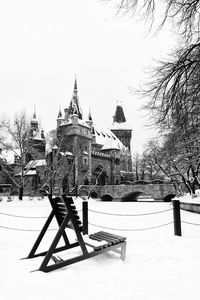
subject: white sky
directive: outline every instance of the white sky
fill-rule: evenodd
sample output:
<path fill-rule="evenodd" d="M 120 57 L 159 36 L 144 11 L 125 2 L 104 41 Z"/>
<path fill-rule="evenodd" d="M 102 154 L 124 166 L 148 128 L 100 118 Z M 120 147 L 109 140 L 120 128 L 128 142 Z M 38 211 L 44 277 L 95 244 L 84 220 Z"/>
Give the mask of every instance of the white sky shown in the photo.
<path fill-rule="evenodd" d="M 143 129 L 146 120 L 138 109 L 143 102 L 130 92 L 128 87 L 137 88 L 144 78 L 144 68 L 152 64 L 153 58 L 163 57 L 174 40 L 166 29 L 162 30 L 155 38 L 147 34 L 147 28 L 144 23 L 134 21 L 129 16 L 114 18 L 115 10 L 100 1 L 90 0 L 85 1 L 81 0 L 68 1 L 64 0 L 37 0 L 33 1 L 27 0 L 7 0 L 0 3 L 0 91 L 1 111 L 11 116 L 16 112 L 26 110 L 28 115 L 32 115 L 35 103 L 37 114 L 45 131 L 55 128 L 59 105 L 63 109 L 68 106 L 72 95 L 75 73 L 78 81 L 79 99 L 85 116 L 87 116 L 90 107 L 94 122 L 105 127 L 111 125 L 116 106 L 116 101 L 122 101 L 126 119 L 133 129 L 132 151 L 141 151 L 142 146 L 147 139 L 152 136 L 152 132 Z"/>

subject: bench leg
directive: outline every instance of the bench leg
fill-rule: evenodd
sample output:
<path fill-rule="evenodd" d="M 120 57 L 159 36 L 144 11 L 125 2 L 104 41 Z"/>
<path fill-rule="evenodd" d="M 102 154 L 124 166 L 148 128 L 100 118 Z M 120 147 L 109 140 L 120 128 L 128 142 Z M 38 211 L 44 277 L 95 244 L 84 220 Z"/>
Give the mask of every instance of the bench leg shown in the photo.
<path fill-rule="evenodd" d="M 121 248 L 121 258 L 124 262 L 126 255 L 126 241 L 125 241 Z"/>

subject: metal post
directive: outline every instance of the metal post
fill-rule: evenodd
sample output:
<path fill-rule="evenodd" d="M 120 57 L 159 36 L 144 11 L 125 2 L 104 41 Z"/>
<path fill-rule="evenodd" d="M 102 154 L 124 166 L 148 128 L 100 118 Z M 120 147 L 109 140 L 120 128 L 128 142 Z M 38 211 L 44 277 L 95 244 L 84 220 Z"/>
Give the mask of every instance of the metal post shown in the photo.
<path fill-rule="evenodd" d="M 87 201 L 83 201 L 82 204 L 82 212 L 83 228 L 83 235 L 88 234 L 88 203 Z"/>
<path fill-rule="evenodd" d="M 173 208 L 174 225 L 174 235 L 180 236 L 182 235 L 181 232 L 181 224 L 180 207 L 180 201 L 178 200 L 172 200 Z"/>

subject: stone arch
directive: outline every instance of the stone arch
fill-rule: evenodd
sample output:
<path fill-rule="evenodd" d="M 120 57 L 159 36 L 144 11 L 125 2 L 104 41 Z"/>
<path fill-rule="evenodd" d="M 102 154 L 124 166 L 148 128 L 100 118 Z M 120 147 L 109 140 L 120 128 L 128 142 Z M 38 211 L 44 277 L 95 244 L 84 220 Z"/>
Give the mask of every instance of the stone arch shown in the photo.
<path fill-rule="evenodd" d="M 100 197 L 102 198 L 99 198 L 103 201 L 112 201 L 113 199 L 113 197 L 111 195 L 107 194 L 104 195 Z"/>
<path fill-rule="evenodd" d="M 151 195 L 145 192 L 141 191 L 133 191 L 135 192 L 130 192 L 121 197 L 121 202 L 131 202 L 138 201 L 138 197 L 144 195 L 144 199 L 145 197 L 148 198 L 154 198 Z"/>
<path fill-rule="evenodd" d="M 92 191 L 90 194 L 90 198 L 95 199 L 99 198 L 99 196 L 97 192 L 96 191 Z"/>
<path fill-rule="evenodd" d="M 174 194 L 169 194 L 165 196 L 163 200 L 165 202 L 171 202 L 172 200 L 176 195 Z"/>

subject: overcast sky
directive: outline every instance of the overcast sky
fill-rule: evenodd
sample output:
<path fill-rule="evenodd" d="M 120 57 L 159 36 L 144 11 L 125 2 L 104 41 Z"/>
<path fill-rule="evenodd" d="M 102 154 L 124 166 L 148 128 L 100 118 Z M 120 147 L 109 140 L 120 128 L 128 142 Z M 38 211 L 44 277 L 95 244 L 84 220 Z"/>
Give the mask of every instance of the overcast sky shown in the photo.
<path fill-rule="evenodd" d="M 77 78 L 80 104 L 86 117 L 90 108 L 94 122 L 108 128 L 112 123 L 112 117 L 115 111 L 117 101 L 121 101 L 123 106 L 126 118 L 133 130 L 132 151 L 141 151 L 142 146 L 153 133 L 143 129 L 146 121 L 138 109 L 143 101 L 131 93 L 129 87 L 137 88 L 144 79 L 145 68 L 151 65 L 153 60 L 164 56 L 171 46 L 173 42 L 170 32 L 165 29 L 155 36 L 147 34 L 148 29 L 144 23 L 134 21 L 129 17 L 114 17 L 115 13 L 114 9 L 101 1 L 89 0 L 75 0 L 71 1 L 61 0 L 7 0 L 0 3 L 0 88 L 1 110 L 11 117 L 16 112 L 26 110 L 28 115 L 32 115 L 35 104 L 37 116 L 41 121 L 41 125 L 45 131 L 55 128 L 59 105 L 63 109 L 68 106 L 72 96 L 75 74 Z"/>

